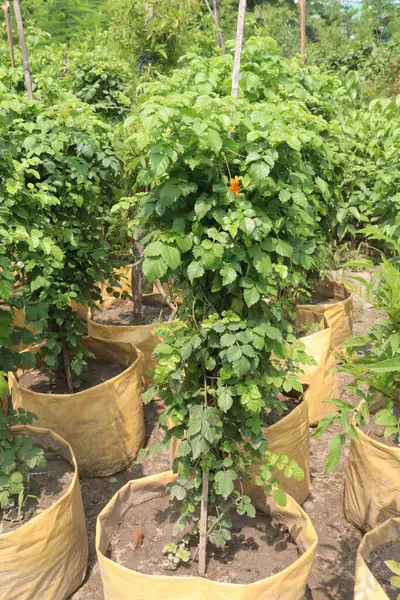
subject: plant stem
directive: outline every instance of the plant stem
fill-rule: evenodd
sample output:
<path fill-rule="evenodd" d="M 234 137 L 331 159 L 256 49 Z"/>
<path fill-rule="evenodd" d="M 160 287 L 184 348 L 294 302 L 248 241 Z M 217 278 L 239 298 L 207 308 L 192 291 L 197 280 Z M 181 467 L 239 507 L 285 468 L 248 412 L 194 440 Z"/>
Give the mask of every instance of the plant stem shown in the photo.
<path fill-rule="evenodd" d="M 25 80 L 26 87 L 28 99 L 32 101 L 33 97 L 32 86 L 30 74 L 30 67 L 23 26 L 22 17 L 20 7 L 19 0 L 14 0 L 13 4 L 20 42 L 22 55 L 23 59 L 23 64 Z"/>
<path fill-rule="evenodd" d="M 74 389 L 72 379 L 70 364 L 70 358 L 68 349 L 64 343 L 63 346 L 63 355 L 64 367 L 66 378 L 68 391 L 69 395 L 74 393 Z"/>
<path fill-rule="evenodd" d="M 155 281 L 155 285 L 159 293 L 163 298 L 166 304 L 168 305 L 170 309 L 176 312 L 177 308 L 176 304 L 174 304 L 171 298 L 165 291 L 159 279 L 158 279 L 156 280 Z"/>
<path fill-rule="evenodd" d="M 9 49 L 11 68 L 15 68 L 14 49 L 13 41 L 12 26 L 10 10 L 10 5 L 9 0 L 4 0 L 2 7 L 4 12 L 7 32 L 7 36 Z"/>
<path fill-rule="evenodd" d="M 200 576 L 205 577 L 206 561 L 207 537 L 207 526 L 208 504 L 208 492 L 209 486 L 208 473 L 203 470 L 202 479 L 202 490 L 201 505 L 200 528 L 199 558 L 199 564 L 198 571 Z"/>

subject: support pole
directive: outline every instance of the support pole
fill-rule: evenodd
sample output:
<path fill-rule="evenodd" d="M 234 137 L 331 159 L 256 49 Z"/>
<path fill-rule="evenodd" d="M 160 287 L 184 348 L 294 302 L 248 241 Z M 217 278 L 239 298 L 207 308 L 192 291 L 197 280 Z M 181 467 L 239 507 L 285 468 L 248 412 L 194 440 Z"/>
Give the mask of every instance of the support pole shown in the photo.
<path fill-rule="evenodd" d="M 32 101 L 33 97 L 32 86 L 30 74 L 30 68 L 28 54 L 25 40 L 24 31 L 20 7 L 19 0 L 13 0 L 14 12 L 17 24 L 18 32 L 23 60 L 23 64 L 25 80 L 26 87 L 28 99 Z"/>
<path fill-rule="evenodd" d="M 238 98 L 239 94 L 239 80 L 241 60 L 241 55 L 243 43 L 244 27 L 245 20 L 246 6 L 247 0 L 240 0 L 238 12 L 237 32 L 236 37 L 236 42 L 234 60 L 233 74 L 232 81 L 232 89 L 231 94 L 233 98 Z"/>
<path fill-rule="evenodd" d="M 304 66 L 306 59 L 306 0 L 299 0 L 300 24 L 300 29 L 301 51 L 301 61 Z"/>
<path fill-rule="evenodd" d="M 10 10 L 10 5 L 9 0 L 4 0 L 2 7 L 4 13 L 6 25 L 7 35 L 9 50 L 11 67 L 13 68 L 15 67 L 14 52 L 13 36 L 12 31 L 12 26 Z"/>

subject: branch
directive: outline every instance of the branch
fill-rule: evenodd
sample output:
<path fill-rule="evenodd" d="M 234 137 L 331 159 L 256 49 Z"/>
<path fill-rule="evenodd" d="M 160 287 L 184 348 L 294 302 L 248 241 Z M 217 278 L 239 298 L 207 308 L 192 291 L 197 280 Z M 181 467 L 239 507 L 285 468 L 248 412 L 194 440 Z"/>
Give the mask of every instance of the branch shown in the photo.
<path fill-rule="evenodd" d="M 177 307 L 177 306 L 168 295 L 165 291 L 159 279 L 158 279 L 154 282 L 160 295 L 162 296 L 165 302 L 173 312 L 174 310 L 176 315 Z"/>

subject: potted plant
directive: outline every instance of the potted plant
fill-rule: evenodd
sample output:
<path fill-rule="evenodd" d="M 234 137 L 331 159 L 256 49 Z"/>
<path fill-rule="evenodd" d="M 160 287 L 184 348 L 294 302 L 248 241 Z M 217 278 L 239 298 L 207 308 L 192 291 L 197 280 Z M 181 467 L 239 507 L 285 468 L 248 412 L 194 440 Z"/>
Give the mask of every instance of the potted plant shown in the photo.
<path fill-rule="evenodd" d="M 118 566 L 105 555 L 113 536 L 122 534 L 117 525 L 132 507 L 131 528 L 142 519 L 141 531 L 148 526 L 142 511 L 136 516 L 137 502 L 130 493 L 152 500 L 162 495 L 166 482 L 173 498 L 181 503 L 176 525 L 189 533 L 167 547 L 167 562 L 185 571 L 184 564 L 199 558 L 199 575 L 205 576 L 207 542 L 212 553 L 235 537 L 236 515 L 255 516 L 257 506 L 272 507 L 271 502 L 289 506 L 289 502 L 275 471 L 279 470 L 287 479 L 305 477 L 294 456 L 272 454 L 263 431 L 268 415 L 287 412 L 288 404 L 280 392 L 303 391 L 298 379 L 297 364 L 306 360 L 305 352 L 294 344 L 293 305 L 287 291 L 298 287 L 315 264 L 316 236 L 324 237 L 321 224 L 330 207 L 327 183 L 325 199 L 314 177 L 325 162 L 326 139 L 321 145 L 318 130 L 319 122 L 300 103 L 254 104 L 244 98 L 233 102 L 231 97 L 199 96 L 195 89 L 171 96 L 159 89 L 158 95 L 149 99 L 126 120 L 127 142 L 127 164 L 135 164 L 137 189 L 148 189 L 139 198 L 138 223 L 149 231 L 144 254 L 143 271 L 148 281 L 178 279 L 183 300 L 178 310 L 179 322 L 172 328 L 161 328 L 162 343 L 157 346 L 154 383 L 143 396 L 146 402 L 156 395 L 166 404 L 160 423 L 166 431 L 164 446 L 174 437 L 180 440 L 179 455 L 173 462 L 173 474 L 129 483 L 106 507 L 98 522 L 98 551 L 107 598 L 145 594 L 153 577 Z M 171 583 L 163 576 L 156 580 L 158 591 L 171 584 L 181 591 L 172 595 L 183 598 L 188 586 L 179 577 Z M 279 597 L 273 576 L 254 585 L 270 598 Z M 303 578 L 285 597 L 300 599 L 306 586 Z M 262 461 L 254 488 L 249 470 L 255 460 Z M 206 580 L 203 587 L 211 595 L 223 587 Z M 230 587 L 222 593 L 231 598 L 244 593 L 242 586 L 236 591 Z M 167 500 L 158 507 L 169 521 Z M 145 531 L 139 549 L 152 543 Z M 308 202 L 312 202 L 314 213 L 310 218 Z M 255 498 L 258 492 L 264 500 L 259 505 Z M 297 172 L 292 179 L 281 174 Z M 141 591 L 139 581 L 147 581 Z"/>
<path fill-rule="evenodd" d="M 396 261 L 399 253 L 398 241 L 382 234 L 371 226 L 361 231 L 374 240 L 385 241 L 386 251 L 391 253 L 393 258 L 383 258 L 380 266 L 365 286 L 368 300 L 373 308 L 384 314 L 369 330 L 366 335 L 351 339 L 343 345 L 348 354 L 339 370 L 353 375 L 354 381 L 345 388 L 355 394 L 361 400 L 357 408 L 341 399 L 330 399 L 339 412 L 327 414 L 321 421 L 315 433 L 317 437 L 323 433 L 331 422 L 343 425 L 343 432 L 332 438 L 327 463 L 327 471 L 333 470 L 339 462 L 343 445 L 347 436 L 351 436 L 351 444 L 345 492 L 345 510 L 347 518 L 362 531 L 369 531 L 387 519 L 400 514 L 399 492 L 400 450 L 398 442 L 400 429 L 398 385 L 400 320 L 400 272 Z M 372 269 L 374 264 L 368 263 Z M 356 266 L 356 261 L 350 264 Z"/>
<path fill-rule="evenodd" d="M 20 166 L 15 171 L 14 182 L 5 188 L 6 214 L 2 217 L 11 232 L 8 246 L 3 244 L 5 261 L 10 255 L 13 280 L 20 284 L 7 303 L 21 303 L 27 321 L 33 324 L 37 332 L 36 341 L 43 342 L 36 350 L 36 356 L 24 355 L 23 362 L 31 371 L 11 373 L 9 378 L 15 407 L 27 409 L 39 416 L 39 425 L 50 428 L 64 437 L 72 444 L 82 471 L 91 475 L 107 475 L 122 469 L 134 459 L 144 440 L 144 427 L 141 397 L 142 355 L 130 345 L 85 338 L 85 330 L 79 315 L 71 306 L 71 301 L 82 307 L 93 307 L 102 296 L 96 282 L 112 278 L 114 265 L 110 258 L 110 248 L 103 238 L 104 212 L 112 206 L 120 165 L 110 145 L 110 127 L 102 122 L 88 106 L 67 95 L 62 101 L 56 100 L 51 107 L 39 102 L 32 104 L 18 99 L 18 118 L 13 118 L 16 104 L 10 101 L 6 123 L 15 164 Z"/>
<path fill-rule="evenodd" d="M 88 553 L 88 546 L 83 508 L 76 461 L 70 445 L 59 436 L 48 430 L 31 426 L 35 416 L 23 409 L 11 410 L 9 416 L 0 409 L 0 453 L 1 457 L 0 474 L 0 574 L 1 582 L 0 599 L 9 600 L 36 598 L 44 593 L 57 600 L 63 600 L 80 586 L 85 576 Z"/>

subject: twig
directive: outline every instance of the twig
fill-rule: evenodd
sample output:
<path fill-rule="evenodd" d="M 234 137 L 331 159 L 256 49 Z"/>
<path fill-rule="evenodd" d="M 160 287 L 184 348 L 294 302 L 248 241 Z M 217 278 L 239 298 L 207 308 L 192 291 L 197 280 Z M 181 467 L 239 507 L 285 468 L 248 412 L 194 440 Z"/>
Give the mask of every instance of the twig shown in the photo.
<path fill-rule="evenodd" d="M 164 300 L 171 310 L 173 310 L 177 311 L 177 306 L 172 300 L 168 294 L 165 291 L 159 279 L 155 279 L 155 284 L 159 293 L 163 298 Z"/>
<path fill-rule="evenodd" d="M 217 45 L 222 49 L 224 48 L 224 44 L 222 36 L 222 33 L 220 29 L 218 14 L 218 6 L 216 0 L 213 0 L 213 10 L 211 7 L 208 1 L 209 0 L 204 0 L 204 1 L 217 29 L 217 35 L 216 37 L 217 41 Z"/>

